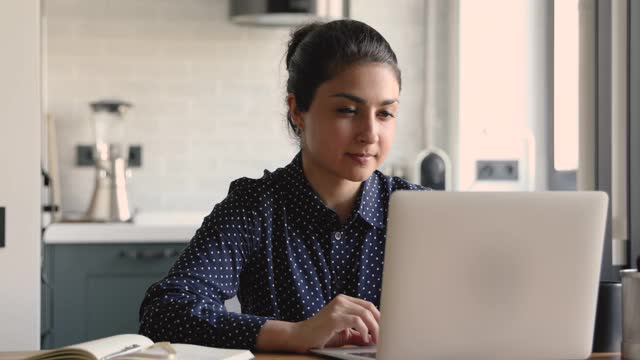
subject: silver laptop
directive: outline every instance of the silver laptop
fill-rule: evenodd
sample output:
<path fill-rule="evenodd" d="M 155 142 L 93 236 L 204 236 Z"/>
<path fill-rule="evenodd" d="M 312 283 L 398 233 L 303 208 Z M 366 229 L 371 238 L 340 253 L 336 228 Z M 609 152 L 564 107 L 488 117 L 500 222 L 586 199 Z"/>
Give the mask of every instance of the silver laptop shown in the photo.
<path fill-rule="evenodd" d="M 380 340 L 377 347 L 362 348 L 316 349 L 315 353 L 343 359 L 501 359 L 585 359 L 591 354 L 597 294 L 609 197 L 604 192 L 539 192 L 535 193 L 435 192 L 400 191 L 393 193 L 390 201 L 381 304 Z"/>

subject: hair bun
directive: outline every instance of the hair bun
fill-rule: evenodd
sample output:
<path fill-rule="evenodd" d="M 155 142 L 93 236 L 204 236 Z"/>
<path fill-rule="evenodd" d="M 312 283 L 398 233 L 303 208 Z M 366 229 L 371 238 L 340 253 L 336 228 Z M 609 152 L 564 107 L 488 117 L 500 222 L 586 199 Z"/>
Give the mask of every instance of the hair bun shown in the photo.
<path fill-rule="evenodd" d="M 286 66 L 287 70 L 289 69 L 290 61 L 299 46 L 308 35 L 323 25 L 323 23 L 317 22 L 312 22 L 301 26 L 292 31 L 290 40 L 288 44 L 288 48 L 286 58 Z"/>

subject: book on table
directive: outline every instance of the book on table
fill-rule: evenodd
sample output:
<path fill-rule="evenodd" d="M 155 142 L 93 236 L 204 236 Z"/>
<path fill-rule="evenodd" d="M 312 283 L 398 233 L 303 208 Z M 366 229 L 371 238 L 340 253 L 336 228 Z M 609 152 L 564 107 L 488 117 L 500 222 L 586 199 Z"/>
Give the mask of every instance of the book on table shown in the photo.
<path fill-rule="evenodd" d="M 187 344 L 177 344 L 166 342 L 155 343 L 145 336 L 136 334 L 121 334 L 56 349 L 43 351 L 24 360 L 144 360 L 154 359 L 161 360 L 245 360 L 254 359 L 253 355 L 249 350 L 237 349 L 226 349 Z"/>

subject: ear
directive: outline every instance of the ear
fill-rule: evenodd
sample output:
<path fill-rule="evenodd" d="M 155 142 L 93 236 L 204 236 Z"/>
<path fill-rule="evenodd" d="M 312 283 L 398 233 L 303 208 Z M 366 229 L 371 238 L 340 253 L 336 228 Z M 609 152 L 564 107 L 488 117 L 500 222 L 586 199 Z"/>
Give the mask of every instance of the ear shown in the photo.
<path fill-rule="evenodd" d="M 303 130 L 304 128 L 304 124 L 303 113 L 298 109 L 294 94 L 288 94 L 287 101 L 289 112 L 291 119 L 294 123 L 298 129 Z"/>

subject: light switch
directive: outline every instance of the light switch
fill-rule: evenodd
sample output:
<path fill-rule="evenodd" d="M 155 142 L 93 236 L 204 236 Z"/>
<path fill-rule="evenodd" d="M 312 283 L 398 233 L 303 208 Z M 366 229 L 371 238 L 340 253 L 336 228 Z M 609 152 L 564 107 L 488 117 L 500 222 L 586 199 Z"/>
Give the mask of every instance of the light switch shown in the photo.
<path fill-rule="evenodd" d="M 95 163 L 93 151 L 94 146 L 86 145 L 76 145 L 76 166 L 95 166 Z"/>
<path fill-rule="evenodd" d="M 142 163 L 142 149 L 141 145 L 130 145 L 129 147 L 128 162 L 128 167 L 141 167 Z"/>

